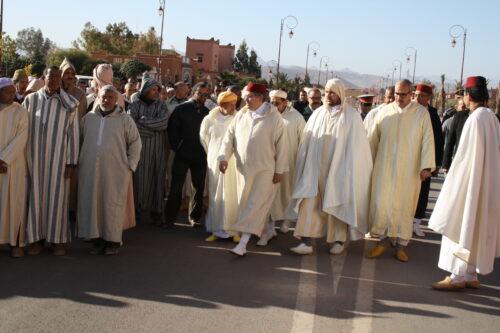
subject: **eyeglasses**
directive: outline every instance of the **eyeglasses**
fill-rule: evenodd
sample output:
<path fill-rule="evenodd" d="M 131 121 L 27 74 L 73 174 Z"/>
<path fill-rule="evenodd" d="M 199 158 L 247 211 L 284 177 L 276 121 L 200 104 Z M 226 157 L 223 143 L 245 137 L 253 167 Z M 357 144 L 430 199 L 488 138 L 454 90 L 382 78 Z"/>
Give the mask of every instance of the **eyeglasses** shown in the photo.
<path fill-rule="evenodd" d="M 395 95 L 402 97 L 406 96 L 412 93 L 411 91 L 409 92 L 403 93 L 399 92 L 395 92 Z"/>

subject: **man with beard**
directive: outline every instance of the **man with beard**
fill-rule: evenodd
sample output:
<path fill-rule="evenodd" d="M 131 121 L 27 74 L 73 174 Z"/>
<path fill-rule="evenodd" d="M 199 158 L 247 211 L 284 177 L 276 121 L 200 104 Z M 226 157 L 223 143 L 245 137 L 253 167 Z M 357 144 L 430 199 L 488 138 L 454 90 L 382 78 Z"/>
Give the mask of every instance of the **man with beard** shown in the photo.
<path fill-rule="evenodd" d="M 318 238 L 326 236 L 326 241 L 331 244 L 330 254 L 338 255 L 345 250 L 347 240 L 359 240 L 368 230 L 367 222 L 370 192 L 370 179 L 373 165 L 369 145 L 363 124 L 358 112 L 347 103 L 344 83 L 339 79 L 330 79 L 325 86 L 325 103 L 313 113 L 304 130 L 297 157 L 297 165 L 293 198 L 289 207 L 299 215 L 294 235 L 301 238 L 300 244 L 290 249 L 295 253 L 303 255 L 313 253 L 311 238 Z"/>
<path fill-rule="evenodd" d="M 121 108 L 116 105 L 119 93 L 112 85 L 105 85 L 99 91 L 97 101 L 98 105 L 82 119 L 82 145 L 79 160 L 78 229 L 78 236 L 84 238 L 93 240 L 94 248 L 90 254 L 102 254 L 110 255 L 117 254 L 118 248 L 122 241 L 122 232 L 126 218 L 128 188 L 132 181 L 132 173 L 135 171 L 140 158 L 141 144 L 141 139 L 134 121 Z"/>
<path fill-rule="evenodd" d="M 142 81 L 142 85 L 137 100 L 131 103 L 129 106 L 128 112 L 136 124 L 140 134 L 142 143 L 141 157 L 134 176 L 134 194 L 136 211 L 143 222 L 152 222 L 157 224 L 161 222 L 164 206 L 165 180 L 166 174 L 167 138 L 168 113 L 166 104 L 160 100 L 160 84 L 152 78 L 144 77 Z"/>

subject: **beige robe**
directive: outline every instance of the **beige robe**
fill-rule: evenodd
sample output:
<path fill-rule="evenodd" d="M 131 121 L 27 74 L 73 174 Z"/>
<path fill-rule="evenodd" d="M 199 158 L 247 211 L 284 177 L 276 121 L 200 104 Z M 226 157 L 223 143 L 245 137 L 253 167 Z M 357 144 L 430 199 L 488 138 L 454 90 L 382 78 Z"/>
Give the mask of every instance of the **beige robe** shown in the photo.
<path fill-rule="evenodd" d="M 206 230 L 211 233 L 229 230 L 236 221 L 238 213 L 238 209 L 236 181 L 236 161 L 234 156 L 229 159 L 227 171 L 223 175 L 219 169 L 219 151 L 228 128 L 235 116 L 233 115 L 224 116 L 218 107 L 211 111 L 203 120 L 200 129 L 200 141 L 204 148 L 207 154 L 207 170 L 209 202 L 207 216 L 205 222 Z"/>
<path fill-rule="evenodd" d="M 227 161 L 234 154 L 237 166 L 237 190 L 239 211 L 237 221 L 233 227 L 233 231 L 252 234 L 260 236 L 266 224 L 277 187 L 273 182 L 274 173 L 282 174 L 288 171 L 288 159 L 286 137 L 283 120 L 276 108 L 268 103 L 264 103 L 262 115 L 253 117 L 254 111 L 245 108 L 238 112 L 234 120 L 229 127 L 223 142 L 218 160 Z"/>
<path fill-rule="evenodd" d="M 285 128 L 285 132 L 287 140 L 288 163 L 289 171 L 283 175 L 283 180 L 279 183 L 274 201 L 271 210 L 271 219 L 274 221 L 284 220 L 285 218 L 287 208 L 291 200 L 294 182 L 295 168 L 297 153 L 303 130 L 306 124 L 305 120 L 301 114 L 291 106 L 288 106 L 281 115 L 283 119 Z M 289 219 L 295 220 L 298 217 L 294 216 Z"/>
<path fill-rule="evenodd" d="M 0 244 L 8 244 L 12 246 L 25 246 L 25 230 L 27 214 L 27 185 L 28 173 L 26 157 L 26 146 L 28 138 L 28 117 L 26 109 L 14 102 L 0 111 L 0 159 L 7 164 L 7 173 L 0 173 Z"/>
<path fill-rule="evenodd" d="M 100 112 L 95 109 L 82 118 L 82 137 L 83 141 L 79 159 L 78 227 L 78 236 L 84 238 L 102 238 L 107 241 L 116 242 L 121 242 L 122 232 L 126 220 L 127 208 L 128 190 L 132 180 L 132 173 L 136 168 L 140 158 L 141 140 L 136 126 L 131 117 L 117 107 L 110 115 L 103 117 Z"/>
<path fill-rule="evenodd" d="M 492 273 L 495 259 L 500 256 L 500 125 L 496 117 L 491 110 L 481 107 L 472 112 L 465 123 L 459 145 L 451 167 L 446 178 L 429 222 L 429 227 L 443 235 L 439 261 L 440 268 L 458 275 L 462 275 L 461 267 L 469 265 L 475 266 L 477 273 L 484 274 Z"/>
<path fill-rule="evenodd" d="M 290 207 L 298 212 L 298 220 L 294 235 L 298 237 L 309 237 L 318 238 L 326 235 L 328 242 L 346 242 L 348 234 L 347 230 L 351 231 L 351 240 L 360 239 L 368 230 L 367 220 L 369 203 L 372 162 L 370 148 L 362 122 L 358 112 L 346 104 L 339 108 L 329 109 L 325 106 L 320 107 L 311 115 L 305 128 L 297 159 L 296 182 Z"/>
<path fill-rule="evenodd" d="M 408 106 L 402 109 L 394 102 L 381 109 L 375 118 L 373 125 L 369 129 L 368 137 L 374 160 L 374 167 L 372 178 L 371 200 L 369 217 L 372 234 L 381 236 L 385 235 L 403 240 L 411 240 L 413 229 L 413 219 L 418 201 L 421 183 L 420 172 L 425 169 L 436 169 L 433 132 L 430 117 L 427 109 L 416 102 L 412 101 Z"/>

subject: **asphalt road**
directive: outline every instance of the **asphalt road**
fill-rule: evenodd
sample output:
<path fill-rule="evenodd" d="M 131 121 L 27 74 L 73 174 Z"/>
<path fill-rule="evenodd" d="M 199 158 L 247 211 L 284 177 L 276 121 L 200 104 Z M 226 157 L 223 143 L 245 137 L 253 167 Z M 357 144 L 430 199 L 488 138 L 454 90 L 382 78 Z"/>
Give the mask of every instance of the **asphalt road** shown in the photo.
<path fill-rule="evenodd" d="M 0 249 L 0 332 L 9 332 L 274 332 L 498 332 L 500 325 L 500 261 L 496 262 L 496 272 L 482 278 L 483 288 L 455 293 L 434 291 L 429 288 L 431 283 L 445 276 L 437 267 L 440 236 L 429 231 L 424 239 L 415 239 L 408 247 L 409 263 L 399 263 L 390 251 L 378 260 L 365 259 L 364 255 L 373 242 L 368 240 L 351 243 L 347 252 L 339 256 L 331 256 L 322 240 L 317 242 L 316 255 L 301 257 L 293 254 L 287 249 L 297 242 L 291 234 L 281 235 L 264 248 L 255 247 L 256 238 L 251 240 L 248 256 L 239 259 L 227 252 L 234 245 L 230 242 L 205 243 L 203 230 L 182 226 L 168 232 L 151 226 L 140 226 L 124 233 L 124 246 L 117 257 L 92 256 L 88 254 L 89 244 L 75 240 L 67 257 L 54 257 L 48 251 L 37 257 L 11 259 L 6 248 Z M 432 188 L 437 189 L 440 184 L 435 182 Z"/>

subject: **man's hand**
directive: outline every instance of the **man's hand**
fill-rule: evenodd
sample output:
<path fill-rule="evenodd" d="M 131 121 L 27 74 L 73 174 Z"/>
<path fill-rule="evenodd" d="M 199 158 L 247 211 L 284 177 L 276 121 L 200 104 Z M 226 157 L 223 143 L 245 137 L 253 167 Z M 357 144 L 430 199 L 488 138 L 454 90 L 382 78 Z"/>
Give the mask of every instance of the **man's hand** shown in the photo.
<path fill-rule="evenodd" d="M 283 175 L 284 174 L 278 173 L 274 173 L 273 180 L 273 184 L 276 184 L 281 182 Z"/>
<path fill-rule="evenodd" d="M 219 164 L 219 169 L 221 173 L 225 174 L 225 170 L 226 171 L 228 166 L 228 162 L 226 161 L 220 161 Z"/>
<path fill-rule="evenodd" d="M 0 160 L 0 173 L 7 173 L 8 167 L 8 166 L 4 161 Z"/>
<path fill-rule="evenodd" d="M 429 171 L 431 170 L 425 169 L 420 172 L 420 177 L 421 181 L 423 181 L 432 176 L 431 172 Z"/>

